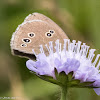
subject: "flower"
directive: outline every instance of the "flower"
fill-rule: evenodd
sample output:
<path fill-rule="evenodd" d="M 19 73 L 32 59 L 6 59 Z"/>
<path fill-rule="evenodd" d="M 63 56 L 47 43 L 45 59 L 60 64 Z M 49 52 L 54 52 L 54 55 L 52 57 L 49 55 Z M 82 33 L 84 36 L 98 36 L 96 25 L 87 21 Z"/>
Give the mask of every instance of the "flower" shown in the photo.
<path fill-rule="evenodd" d="M 95 49 L 90 49 L 90 46 L 87 46 L 84 42 L 83 45 L 81 41 L 76 42 L 76 40 L 73 40 L 71 43 L 69 39 L 64 39 L 64 43 L 62 48 L 62 44 L 58 41 L 60 40 L 56 40 L 54 48 L 53 43 L 52 41 L 49 42 L 49 46 L 45 45 L 49 53 L 48 57 L 44 52 L 43 47 L 44 46 L 40 45 L 40 54 L 35 54 L 34 49 L 33 52 L 36 57 L 36 61 L 30 60 L 29 59 L 26 63 L 27 68 L 31 71 L 35 72 L 35 74 L 41 78 L 56 84 L 61 85 L 61 84 L 66 85 L 70 87 L 83 87 L 94 88 L 94 91 L 98 94 L 96 95 L 100 95 L 100 72 L 99 68 L 100 64 L 99 58 L 100 54 L 97 55 L 95 59 L 95 53 L 94 55 Z M 53 48 L 54 49 L 55 47 L 55 52 L 54 52 Z M 49 78 L 52 77 L 53 79 Z"/>

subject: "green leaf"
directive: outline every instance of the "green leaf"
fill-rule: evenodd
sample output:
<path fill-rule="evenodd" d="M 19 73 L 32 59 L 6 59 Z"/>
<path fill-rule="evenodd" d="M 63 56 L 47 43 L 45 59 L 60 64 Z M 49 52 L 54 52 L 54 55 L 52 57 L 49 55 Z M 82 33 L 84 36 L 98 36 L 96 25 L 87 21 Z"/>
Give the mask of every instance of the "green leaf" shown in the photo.
<path fill-rule="evenodd" d="M 44 80 L 52 83 L 58 85 L 59 83 L 58 84 L 57 80 L 50 76 L 44 75 L 38 75 L 38 77 Z"/>
<path fill-rule="evenodd" d="M 73 71 L 69 73 L 68 74 L 68 81 L 71 81 L 73 77 Z"/>
<path fill-rule="evenodd" d="M 64 71 L 63 71 L 59 73 L 59 77 L 57 77 L 57 81 L 61 83 L 61 85 L 65 85 L 63 86 L 67 85 L 68 79 L 68 77 Z"/>
<path fill-rule="evenodd" d="M 76 79 L 71 81 L 68 83 L 68 86 L 73 87 L 73 86 L 77 86 L 80 82 L 81 81 Z"/>
<path fill-rule="evenodd" d="M 54 71 L 56 79 L 59 77 L 59 74 L 56 68 L 55 67 Z"/>
<path fill-rule="evenodd" d="M 94 83 L 94 81 L 92 82 L 87 82 L 79 83 L 79 86 L 84 86 L 82 87 L 87 86 L 88 86 L 92 84 L 93 83 Z"/>

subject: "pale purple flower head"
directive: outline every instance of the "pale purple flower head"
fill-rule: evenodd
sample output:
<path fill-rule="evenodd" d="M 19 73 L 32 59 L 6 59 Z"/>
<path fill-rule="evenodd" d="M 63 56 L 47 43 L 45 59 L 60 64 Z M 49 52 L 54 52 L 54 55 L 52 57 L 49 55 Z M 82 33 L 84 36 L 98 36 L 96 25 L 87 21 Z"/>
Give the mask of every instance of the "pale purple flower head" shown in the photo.
<path fill-rule="evenodd" d="M 30 60 L 29 59 L 26 63 L 27 68 L 32 71 L 36 73 L 38 75 L 43 75 L 52 76 L 56 81 L 55 72 L 55 67 L 58 73 L 65 72 L 66 76 L 67 75 L 71 72 L 73 72 L 73 76 L 74 80 L 80 80 L 80 83 L 88 82 L 92 82 L 92 84 L 87 86 L 93 87 L 95 91 L 99 96 L 100 94 L 100 88 L 97 87 L 100 87 L 100 72 L 99 68 L 100 64 L 99 58 L 100 54 L 97 55 L 95 59 L 94 60 L 95 53 L 94 55 L 95 49 L 89 49 L 91 48 L 84 43 L 82 45 L 81 41 L 76 42 L 74 39 L 71 43 L 69 39 L 64 39 L 64 44 L 62 44 L 58 41 L 60 40 L 56 40 L 55 45 L 54 47 L 51 40 L 51 42 L 49 42 L 49 46 L 45 45 L 49 53 L 49 54 L 47 57 L 45 54 L 42 45 L 40 45 L 40 54 L 35 54 L 35 52 L 32 53 L 34 53 L 36 57 L 36 61 Z M 55 47 L 55 52 L 54 52 L 53 48 L 54 49 Z"/>

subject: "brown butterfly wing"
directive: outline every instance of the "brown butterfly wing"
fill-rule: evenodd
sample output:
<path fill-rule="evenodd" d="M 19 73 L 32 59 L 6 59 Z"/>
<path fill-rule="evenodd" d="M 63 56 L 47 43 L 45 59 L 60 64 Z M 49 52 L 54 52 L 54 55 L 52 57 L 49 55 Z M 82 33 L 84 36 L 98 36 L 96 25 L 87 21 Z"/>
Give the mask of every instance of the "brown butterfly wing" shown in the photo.
<path fill-rule="evenodd" d="M 33 13 L 33 14 L 27 17 L 26 18 L 24 22 L 20 25 L 18 27 L 14 33 L 13 33 L 11 41 L 11 49 L 13 54 L 23 57 L 27 57 L 33 59 L 34 57 L 32 50 L 33 48 L 36 53 L 36 54 L 40 53 L 40 52 L 39 48 L 40 49 L 39 45 L 43 45 L 45 53 L 48 54 L 48 52 L 44 45 L 49 43 L 49 41 L 53 41 L 53 43 L 58 39 L 60 39 L 60 42 L 63 43 L 63 39 L 66 38 L 68 38 L 61 28 L 54 22 L 50 19 L 47 17 L 41 14 L 37 13 Z M 32 37 L 29 36 L 30 33 L 33 33 L 34 36 Z M 51 35 L 53 35 L 48 37 L 47 34 Z M 50 32 L 51 30 L 51 34 Z M 53 30 L 53 34 L 52 32 Z"/>
<path fill-rule="evenodd" d="M 32 14 L 28 14 L 30 15 L 26 17 L 24 21 L 38 20 L 46 21 L 46 22 L 55 28 L 59 31 L 59 35 L 63 38 L 68 38 L 65 32 L 53 21 L 49 18 L 42 14 L 38 13 L 34 13 Z"/>
<path fill-rule="evenodd" d="M 44 45 L 49 43 L 49 41 L 54 41 L 54 42 L 58 39 L 60 39 L 60 42 L 63 42 L 63 38 L 60 36 L 59 31 L 58 29 L 54 29 L 56 28 L 43 21 L 32 21 L 30 22 L 28 21 L 26 22 L 20 26 L 16 32 L 14 33 L 13 38 L 11 41 L 11 47 L 14 54 L 17 55 L 23 56 L 31 58 L 31 57 L 28 56 L 28 54 L 31 55 L 33 54 L 32 49 L 35 49 L 33 50 L 37 53 L 36 54 L 40 53 L 39 47 L 40 49 L 39 45 L 43 45 L 44 46 L 44 50 L 46 54 L 47 50 Z M 53 36 L 49 37 L 47 35 L 51 29 L 52 30 L 55 32 L 51 34 Z M 32 32 L 36 35 L 35 36 L 31 38 L 31 37 L 28 36 L 29 33 L 33 33 Z M 29 41 L 24 41 L 26 39 L 30 41 L 28 42 Z M 24 45 L 26 46 L 21 46 Z"/>

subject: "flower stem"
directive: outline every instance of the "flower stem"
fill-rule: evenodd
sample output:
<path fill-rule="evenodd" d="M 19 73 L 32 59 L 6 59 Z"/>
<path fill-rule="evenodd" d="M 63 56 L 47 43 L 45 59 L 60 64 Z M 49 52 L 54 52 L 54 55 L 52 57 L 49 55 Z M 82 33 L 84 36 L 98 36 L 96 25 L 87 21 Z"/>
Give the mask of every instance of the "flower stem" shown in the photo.
<path fill-rule="evenodd" d="M 63 86 L 61 87 L 62 89 L 61 96 L 61 100 L 67 100 L 67 92 L 68 88 Z"/>

